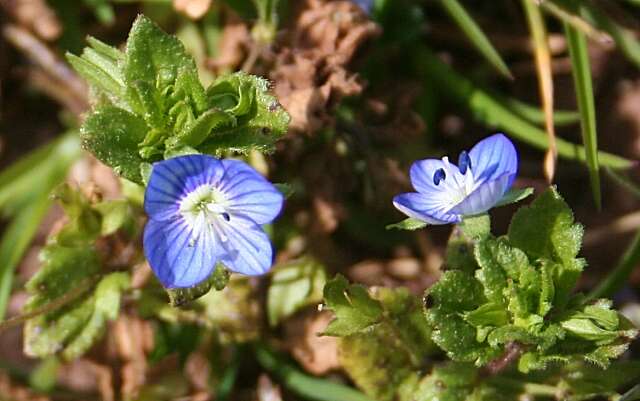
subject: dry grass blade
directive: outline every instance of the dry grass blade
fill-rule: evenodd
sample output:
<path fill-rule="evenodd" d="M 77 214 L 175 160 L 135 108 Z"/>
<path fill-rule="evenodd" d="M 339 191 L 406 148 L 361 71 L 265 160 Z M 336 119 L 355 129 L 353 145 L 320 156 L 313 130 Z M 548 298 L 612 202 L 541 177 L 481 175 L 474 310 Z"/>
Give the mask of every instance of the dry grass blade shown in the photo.
<path fill-rule="evenodd" d="M 549 140 L 549 145 L 544 162 L 544 174 L 550 184 L 553 181 L 557 157 L 557 150 L 553 114 L 553 82 L 551 64 L 551 57 L 547 37 L 547 32 L 545 22 L 539 7 L 535 4 L 533 0 L 522 0 L 523 5 L 531 34 L 533 48 L 534 48 L 540 95 L 545 119 L 545 127 Z"/>

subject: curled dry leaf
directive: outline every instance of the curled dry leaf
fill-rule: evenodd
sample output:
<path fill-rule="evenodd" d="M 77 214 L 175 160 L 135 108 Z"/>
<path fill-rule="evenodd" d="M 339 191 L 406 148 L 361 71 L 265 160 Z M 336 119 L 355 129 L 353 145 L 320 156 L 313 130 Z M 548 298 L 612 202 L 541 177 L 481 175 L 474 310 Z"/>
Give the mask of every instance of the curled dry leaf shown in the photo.
<path fill-rule="evenodd" d="M 328 109 L 343 97 L 360 94 L 363 88 L 356 75 L 347 69 L 355 54 L 362 44 L 379 33 L 379 27 L 370 20 L 360 8 L 349 1 L 309 0 L 302 2 L 287 42 L 277 54 L 274 69 L 271 76 L 275 83 L 274 90 L 284 108 L 290 113 L 292 120 L 290 126 L 291 130 L 313 132 L 320 128 L 330 121 Z"/>
<path fill-rule="evenodd" d="M 338 368 L 340 366 L 338 358 L 338 337 L 320 336 L 325 330 L 330 321 L 333 319 L 333 314 L 328 311 L 319 312 L 311 311 L 288 320 L 285 327 L 287 340 L 286 343 L 290 344 L 291 352 L 294 357 L 303 367 L 307 371 L 315 375 L 321 375 Z"/>

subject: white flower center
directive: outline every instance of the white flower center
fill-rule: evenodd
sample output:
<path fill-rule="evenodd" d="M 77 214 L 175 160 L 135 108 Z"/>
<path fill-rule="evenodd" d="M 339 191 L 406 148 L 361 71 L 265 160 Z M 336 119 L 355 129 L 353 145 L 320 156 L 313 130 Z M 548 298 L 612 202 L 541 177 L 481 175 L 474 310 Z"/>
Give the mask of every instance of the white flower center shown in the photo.
<path fill-rule="evenodd" d="M 474 175 L 472 170 L 472 166 L 468 166 L 464 174 L 462 174 L 458 167 L 454 166 L 449 162 L 448 157 L 443 157 L 442 160 L 444 165 L 443 170 L 444 170 L 445 178 L 441 180 L 439 184 L 442 188 L 442 191 L 446 193 L 448 198 L 446 202 L 450 205 L 450 209 L 456 206 L 474 191 L 476 187 L 476 183 L 474 179 Z"/>
<path fill-rule="evenodd" d="M 223 230 L 214 230 L 218 225 L 230 221 L 231 217 L 227 211 L 228 206 L 228 202 L 225 195 L 218 189 L 210 185 L 202 185 L 194 190 L 180 201 L 179 211 L 185 220 L 192 228 L 196 237 L 204 230 L 208 230 L 212 229 L 220 235 L 222 241 L 226 241 L 226 236 L 223 235 Z M 194 238 L 189 242 L 192 247 L 198 238 Z"/>

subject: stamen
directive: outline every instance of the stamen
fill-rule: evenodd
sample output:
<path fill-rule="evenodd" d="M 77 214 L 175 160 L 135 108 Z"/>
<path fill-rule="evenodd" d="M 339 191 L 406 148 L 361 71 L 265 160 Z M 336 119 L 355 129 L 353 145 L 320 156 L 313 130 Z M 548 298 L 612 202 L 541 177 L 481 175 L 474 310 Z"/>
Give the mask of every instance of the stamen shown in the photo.
<path fill-rule="evenodd" d="M 228 213 L 224 212 L 222 213 L 221 214 L 221 215 L 225 221 L 229 222 L 230 220 L 230 215 Z"/>
<path fill-rule="evenodd" d="M 436 170 L 433 177 L 433 181 L 436 186 L 442 181 L 445 180 L 446 176 L 445 171 L 443 168 L 440 168 Z"/>
<path fill-rule="evenodd" d="M 458 167 L 461 174 L 466 174 L 467 170 L 468 169 L 472 167 L 470 158 L 467 152 L 466 151 L 462 151 L 459 156 L 458 163 Z"/>

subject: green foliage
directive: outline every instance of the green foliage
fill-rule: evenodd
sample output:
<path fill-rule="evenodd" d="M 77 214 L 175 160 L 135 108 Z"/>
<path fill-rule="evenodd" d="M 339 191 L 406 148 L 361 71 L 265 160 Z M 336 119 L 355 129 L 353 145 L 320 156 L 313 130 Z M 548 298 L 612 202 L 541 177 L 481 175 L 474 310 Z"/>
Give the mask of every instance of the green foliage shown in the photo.
<path fill-rule="evenodd" d="M 347 336 L 364 330 L 379 322 L 382 317 L 383 310 L 380 302 L 372 298 L 368 293 L 365 287 L 358 285 L 350 285 L 346 279 L 342 275 L 338 275 L 325 285 L 323 294 L 326 306 L 335 313 L 335 317 L 326 328 L 324 334 L 334 336 Z"/>
<path fill-rule="evenodd" d="M 376 301 L 381 312 L 376 325 L 348 335 L 342 335 L 339 354 L 342 365 L 349 375 L 368 396 L 380 400 L 394 400 L 398 396 L 402 399 L 410 400 L 419 380 L 419 372 L 427 358 L 434 350 L 430 337 L 430 329 L 422 314 L 421 300 L 402 288 L 394 289 L 382 288 L 373 288 L 371 301 Z M 347 282 L 340 276 L 341 285 Z M 353 313 L 357 313 L 358 307 L 353 307 Z"/>
<path fill-rule="evenodd" d="M 124 53 L 93 38 L 80 57 L 68 53 L 67 58 L 72 65 L 90 84 L 96 96 L 96 103 L 81 129 L 83 146 L 121 176 L 139 184 L 144 184 L 150 163 L 180 154 L 201 152 L 219 156 L 228 152 L 246 153 L 253 149 L 265 152 L 273 150 L 273 143 L 287 131 L 289 117 L 274 97 L 268 94 L 269 84 L 262 78 L 242 73 L 219 76 L 206 90 L 200 82 L 195 62 L 178 39 L 165 33 L 145 16 L 139 16 L 133 24 Z"/>
<path fill-rule="evenodd" d="M 126 206 L 119 201 L 98 203 L 95 207 L 80 193 L 72 190 L 67 186 L 61 186 L 55 194 L 68 216 L 68 222 L 58 233 L 50 238 L 40 255 L 42 266 L 25 286 L 30 296 L 24 309 L 26 314 L 33 316 L 25 323 L 24 340 L 24 351 L 28 356 L 43 357 L 59 354 L 66 360 L 75 359 L 87 351 L 102 335 L 108 320 L 113 320 L 118 316 L 121 295 L 130 285 L 129 273 L 122 272 L 104 273 L 102 256 L 98 252 L 95 242 L 103 233 L 112 233 L 125 227 L 128 221 Z"/>
<path fill-rule="evenodd" d="M 282 266 L 276 267 L 273 272 L 271 281 L 267 295 L 267 313 L 270 326 L 275 326 L 285 319 L 304 307 L 322 302 L 323 291 L 326 281 L 326 273 L 323 265 L 311 258 L 304 258 Z"/>
<path fill-rule="evenodd" d="M 521 348 L 523 354 L 517 367 L 524 372 L 547 367 L 549 362 L 568 362 L 580 358 L 603 367 L 624 351 L 638 332 L 604 300 L 599 300 L 592 304 L 584 304 L 582 295 L 570 295 L 584 266 L 584 261 L 576 258 L 581 244 L 582 227 L 574 222 L 572 212 L 554 188 L 550 188 L 529 206 L 521 208 L 513 217 L 507 237 L 495 238 L 489 235 L 481 238 L 474 244 L 474 257 L 478 267 L 474 272 L 466 266 L 447 265 L 451 270 L 446 271 L 438 282 L 427 291 L 426 317 L 433 330 L 432 339 L 455 361 L 476 363 L 479 367 L 507 353 L 507 348 L 516 345 Z"/>

